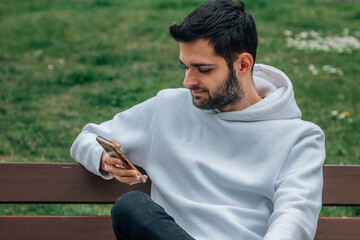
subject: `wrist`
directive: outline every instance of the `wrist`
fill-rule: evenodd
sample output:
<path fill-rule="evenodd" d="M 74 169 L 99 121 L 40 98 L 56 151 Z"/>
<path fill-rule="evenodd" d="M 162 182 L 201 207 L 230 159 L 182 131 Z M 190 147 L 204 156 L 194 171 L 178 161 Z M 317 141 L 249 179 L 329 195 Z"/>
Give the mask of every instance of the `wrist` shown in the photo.
<path fill-rule="evenodd" d="M 105 165 L 103 161 L 104 153 L 105 155 L 105 150 L 103 150 L 100 157 L 99 171 L 107 172 L 103 169 L 105 169 Z"/>

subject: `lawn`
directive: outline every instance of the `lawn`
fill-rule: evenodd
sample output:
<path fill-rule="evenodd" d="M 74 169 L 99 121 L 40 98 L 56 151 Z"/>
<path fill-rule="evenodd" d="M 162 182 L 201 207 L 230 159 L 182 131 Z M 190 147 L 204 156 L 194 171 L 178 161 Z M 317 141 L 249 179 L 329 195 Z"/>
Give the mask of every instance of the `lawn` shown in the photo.
<path fill-rule="evenodd" d="M 188 1 L 180 0 L 119 1 L 103 0 L 30 0 L 2 0 L 0 4 L 0 162 L 73 162 L 68 152 L 71 144 L 84 125 L 90 122 L 99 123 L 109 119 L 115 114 L 155 95 L 160 89 L 181 87 L 184 73 L 178 61 L 178 45 L 168 34 L 169 25 L 181 21 L 192 9 L 207 1 L 199 0 Z M 357 1 L 313 0 L 284 1 L 248 0 L 245 5 L 256 21 L 259 35 L 259 45 L 257 62 L 272 65 L 284 71 L 293 81 L 296 98 L 304 119 L 318 124 L 326 133 L 327 164 L 360 164 L 360 106 L 360 88 L 358 83 L 360 55 L 360 5 Z M 0 214 L 22 213 L 27 214 L 107 214 L 109 206 L 90 207 L 86 206 L 67 208 L 56 205 L 47 206 L 35 205 L 26 206 L 0 205 Z M 359 208 L 327 208 L 322 211 L 323 216 L 360 216 Z"/>

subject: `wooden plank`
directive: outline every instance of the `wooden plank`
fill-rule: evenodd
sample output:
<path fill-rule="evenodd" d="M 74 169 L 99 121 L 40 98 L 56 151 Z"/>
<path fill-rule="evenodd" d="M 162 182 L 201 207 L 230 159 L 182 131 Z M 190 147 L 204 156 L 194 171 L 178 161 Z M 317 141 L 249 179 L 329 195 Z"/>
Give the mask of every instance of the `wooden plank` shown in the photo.
<path fill-rule="evenodd" d="M 77 163 L 0 163 L 0 203 L 112 203 L 121 195 L 129 191 L 140 191 L 150 193 L 150 182 L 133 186 L 122 184 L 114 180 L 108 181 L 94 175 Z M 115 239 L 111 227 L 111 221 L 109 216 L 0 216 L 0 239 L 103 239 Z M 360 166 L 354 166 L 324 165 L 324 174 L 323 206 L 360 206 Z M 315 240 L 345 240 L 360 239 L 360 218 L 320 218 L 318 224 Z"/>
<path fill-rule="evenodd" d="M 109 216 L 0 216 L 0 239 L 5 239 L 9 240 L 20 239 L 24 240 L 29 239 L 47 240 L 50 239 L 56 240 L 57 239 L 90 239 L 88 240 L 96 239 L 111 240 L 115 239 L 111 226 L 111 221 Z M 319 221 L 315 240 L 356 240 L 360 238 L 360 218 L 327 218 L 319 218 Z"/>
<path fill-rule="evenodd" d="M 326 217 L 322 217 L 324 218 L 319 218 L 317 230 L 315 240 L 356 240 L 360 239 L 360 218 L 344 218 Z"/>
<path fill-rule="evenodd" d="M 75 163 L 0 163 L 0 203 L 113 203 L 118 197 L 127 192 L 132 191 L 141 191 L 150 194 L 150 180 L 145 184 L 139 184 L 132 186 L 127 185 L 114 180 L 105 180 L 89 172 L 79 164 Z"/>
<path fill-rule="evenodd" d="M 111 224 L 111 220 L 109 216 L 0 216 L 0 239 L 13 240 L 25 240 L 29 239 L 44 240 L 61 240 L 66 239 L 89 240 L 115 240 Z"/>
<path fill-rule="evenodd" d="M 324 175 L 323 202 L 323 206 L 360 206 L 360 166 L 354 165 L 326 165 L 323 167 Z"/>
<path fill-rule="evenodd" d="M 150 194 L 150 183 L 131 186 L 119 183 L 115 180 L 107 181 L 90 173 L 79 164 L 75 163 L 0 163 L 0 179 L 1 183 L 7 183 L 0 185 L 0 203 L 87 203 L 113 203 L 115 199 L 124 193 L 130 191 L 141 191 Z M 346 165 L 342 166 L 336 165 L 324 165 L 324 179 L 323 202 L 323 206 L 360 206 L 360 201 L 360 166 Z"/>

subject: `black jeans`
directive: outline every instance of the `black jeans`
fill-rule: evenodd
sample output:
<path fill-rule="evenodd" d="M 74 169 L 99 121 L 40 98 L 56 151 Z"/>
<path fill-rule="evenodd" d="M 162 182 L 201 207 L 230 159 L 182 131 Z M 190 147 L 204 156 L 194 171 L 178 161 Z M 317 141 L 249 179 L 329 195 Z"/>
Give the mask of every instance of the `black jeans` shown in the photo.
<path fill-rule="evenodd" d="M 193 240 L 193 238 L 178 225 L 172 217 L 168 215 L 162 207 L 154 202 L 148 195 L 140 192 L 130 192 L 125 194 L 118 199 L 114 205 L 111 212 L 113 229 L 118 240 L 138 240 L 142 239 L 151 240 L 170 240 L 168 239 L 177 240 Z"/>

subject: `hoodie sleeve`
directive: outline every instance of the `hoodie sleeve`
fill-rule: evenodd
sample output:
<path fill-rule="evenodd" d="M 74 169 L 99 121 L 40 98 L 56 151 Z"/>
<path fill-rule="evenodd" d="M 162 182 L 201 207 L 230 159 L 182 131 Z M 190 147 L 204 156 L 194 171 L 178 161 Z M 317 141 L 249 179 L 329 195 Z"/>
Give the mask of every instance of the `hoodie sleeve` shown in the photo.
<path fill-rule="evenodd" d="M 104 171 L 100 171 L 100 158 L 103 150 L 96 140 L 97 135 L 110 140 L 116 140 L 122 144 L 122 149 L 124 153 L 129 159 L 134 164 L 144 168 L 145 163 L 150 145 L 150 141 L 152 132 L 152 120 L 154 113 L 155 97 L 148 100 L 114 116 L 112 120 L 103 123 L 99 125 L 91 123 L 86 125 L 75 140 L 70 150 L 70 154 L 75 160 L 83 165 L 89 171 L 106 179 L 111 179 L 112 177 Z"/>
<path fill-rule="evenodd" d="M 325 158 L 324 135 L 320 128 L 316 127 L 308 132 L 296 142 L 292 149 L 277 178 L 275 186 L 275 192 L 273 200 L 274 204 L 274 211 L 270 218 L 268 231 L 264 238 L 266 240 L 309 240 L 314 238 L 316 232 L 319 213 L 322 205 L 322 195 L 323 179 L 322 168 Z"/>

